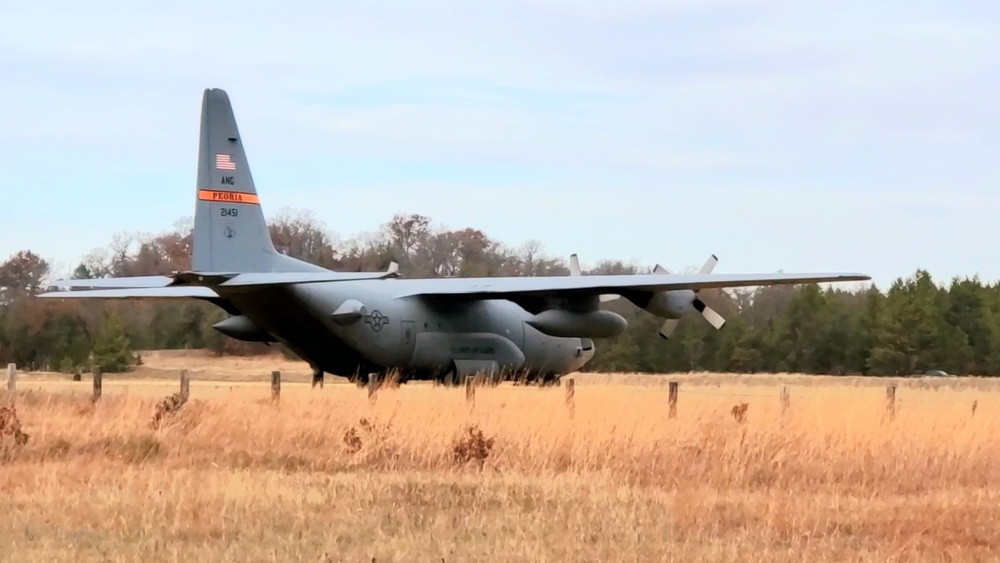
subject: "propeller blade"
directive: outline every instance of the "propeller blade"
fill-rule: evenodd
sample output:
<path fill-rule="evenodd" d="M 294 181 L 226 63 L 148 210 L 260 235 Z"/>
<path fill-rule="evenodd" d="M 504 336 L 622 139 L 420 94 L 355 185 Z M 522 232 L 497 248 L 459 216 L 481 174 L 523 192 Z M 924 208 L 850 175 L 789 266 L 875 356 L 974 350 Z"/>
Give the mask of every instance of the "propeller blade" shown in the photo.
<path fill-rule="evenodd" d="M 713 254 L 712 254 L 705 263 L 700 270 L 700 274 L 710 274 L 714 268 L 718 261 L 717 257 Z"/>
<path fill-rule="evenodd" d="M 718 330 L 721 330 L 725 324 L 725 319 L 713 309 L 707 306 L 700 298 L 696 298 L 693 302 L 693 305 L 712 326 Z"/>
<path fill-rule="evenodd" d="M 569 267 L 571 276 L 579 276 L 583 274 L 579 262 L 578 255 L 574 253 L 570 257 L 570 262 Z M 616 300 L 620 298 L 620 295 L 614 294 L 601 294 L 599 297 L 600 302 L 604 303 Z"/>
<path fill-rule="evenodd" d="M 679 319 L 667 319 L 663 324 L 660 329 L 659 334 L 663 339 L 669 339 L 672 334 L 679 323 Z"/>
<path fill-rule="evenodd" d="M 697 311 L 717 330 L 721 330 L 727 321 L 717 312 L 702 301 L 699 297 L 695 297 L 692 304 Z M 679 324 L 680 319 L 667 319 L 660 328 L 659 335 L 665 339 L 669 339 L 673 332 Z M 700 274 L 704 275 L 712 272 L 718 261 L 716 256 L 712 254 L 700 269 Z M 670 272 L 657 263 L 654 268 L 654 273 L 659 274 L 667 274 Z M 696 296 L 698 294 L 698 290 L 693 290 Z"/>

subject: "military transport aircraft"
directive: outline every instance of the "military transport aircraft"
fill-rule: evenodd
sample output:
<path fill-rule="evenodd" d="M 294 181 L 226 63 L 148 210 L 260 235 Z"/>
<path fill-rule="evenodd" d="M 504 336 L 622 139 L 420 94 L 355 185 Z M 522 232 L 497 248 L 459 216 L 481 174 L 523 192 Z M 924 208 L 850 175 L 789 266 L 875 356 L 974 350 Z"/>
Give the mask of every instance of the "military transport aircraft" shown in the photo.
<path fill-rule="evenodd" d="M 192 298 L 212 302 L 230 315 L 213 328 L 235 339 L 283 344 L 310 364 L 317 380 L 325 373 L 343 376 L 360 384 L 393 371 L 403 380 L 430 379 L 454 386 L 471 374 L 488 374 L 496 380 L 515 374 L 521 379 L 546 385 L 584 366 L 594 355 L 593 339 L 613 337 L 625 331 L 628 322 L 620 315 L 600 308 L 600 302 L 621 297 L 666 321 L 663 336 L 688 312 L 699 311 L 719 329 L 722 320 L 697 297 L 699 289 L 747 286 L 869 280 L 867 275 L 852 273 L 766 274 L 723 274 L 671 275 L 658 268 L 654 273 L 635 275 L 580 275 L 577 261 L 571 276 L 405 279 L 392 267 L 386 272 L 334 272 L 277 252 L 273 246 L 227 92 L 208 88 L 203 95 L 191 270 L 160 276 L 58 280 L 51 285 L 69 289 L 40 294 L 41 298 L 150 299 Z"/>

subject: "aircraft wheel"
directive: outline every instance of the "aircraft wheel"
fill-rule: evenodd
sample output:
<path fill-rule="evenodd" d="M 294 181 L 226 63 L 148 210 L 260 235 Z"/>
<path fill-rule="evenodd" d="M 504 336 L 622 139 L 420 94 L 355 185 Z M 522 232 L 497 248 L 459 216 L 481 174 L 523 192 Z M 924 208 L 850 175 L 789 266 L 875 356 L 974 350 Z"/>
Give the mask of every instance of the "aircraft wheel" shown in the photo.
<path fill-rule="evenodd" d="M 322 388 L 325 382 L 324 379 L 324 373 L 322 369 L 313 366 L 312 373 L 312 387 L 316 387 L 318 385 Z"/>
<path fill-rule="evenodd" d="M 458 387 L 460 384 L 459 378 L 459 374 L 456 367 L 452 367 L 446 375 L 445 384 L 450 387 Z"/>
<path fill-rule="evenodd" d="M 447 369 L 447 370 L 440 374 L 437 379 L 440 383 L 446 387 L 454 387 L 458 385 L 458 372 L 457 367 L 452 361 Z"/>
<path fill-rule="evenodd" d="M 551 387 L 559 385 L 559 376 L 555 374 L 548 373 L 538 377 L 538 385 L 541 387 Z"/>

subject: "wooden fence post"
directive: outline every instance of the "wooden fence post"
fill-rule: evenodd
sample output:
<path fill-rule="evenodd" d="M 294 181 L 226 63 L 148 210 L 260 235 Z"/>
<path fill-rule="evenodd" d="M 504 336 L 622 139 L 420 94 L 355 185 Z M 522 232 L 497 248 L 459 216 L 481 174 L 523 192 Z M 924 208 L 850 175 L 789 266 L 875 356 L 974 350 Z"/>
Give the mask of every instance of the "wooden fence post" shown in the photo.
<path fill-rule="evenodd" d="M 190 384 L 188 369 L 182 369 L 180 373 L 180 393 L 182 400 L 186 401 L 188 399 L 190 391 L 189 388 L 189 382 Z"/>
<path fill-rule="evenodd" d="M 96 402 L 100 400 L 102 395 L 102 371 L 100 366 L 93 366 L 92 370 L 93 378 L 93 392 L 92 401 Z"/>
<path fill-rule="evenodd" d="M 566 381 L 565 396 L 565 402 L 571 419 L 575 416 L 575 383 L 574 379 L 570 378 Z"/>
<path fill-rule="evenodd" d="M 279 370 L 275 370 L 271 372 L 271 396 L 272 400 L 276 402 L 280 400 L 281 380 L 281 374 Z"/>
<path fill-rule="evenodd" d="M 890 419 L 894 419 L 896 410 L 895 405 L 896 388 L 897 386 L 896 383 L 889 384 L 886 389 L 886 410 L 889 415 Z"/>
<path fill-rule="evenodd" d="M 972 406 L 972 415 L 974 416 L 977 409 L 978 401 L 979 400 L 974 400 Z"/>
<path fill-rule="evenodd" d="M 784 414 L 788 409 L 790 405 L 790 394 L 788 390 L 787 386 L 784 386 L 781 392 L 781 400 L 782 414 Z"/>
<path fill-rule="evenodd" d="M 16 391 L 16 383 L 17 375 L 16 364 L 10 362 L 7 367 L 7 389 L 9 393 L 13 395 Z"/>
<path fill-rule="evenodd" d="M 669 418 L 676 418 L 676 409 L 678 390 L 678 381 L 669 381 Z"/>

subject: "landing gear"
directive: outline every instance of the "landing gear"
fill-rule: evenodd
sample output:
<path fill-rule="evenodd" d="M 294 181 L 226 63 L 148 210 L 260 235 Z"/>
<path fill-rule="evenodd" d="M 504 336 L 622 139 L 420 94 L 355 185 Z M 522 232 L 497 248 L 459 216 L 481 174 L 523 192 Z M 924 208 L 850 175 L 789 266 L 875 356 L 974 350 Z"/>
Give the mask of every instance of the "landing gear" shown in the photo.
<path fill-rule="evenodd" d="M 324 373 L 322 369 L 313 366 L 312 375 L 312 387 L 314 388 L 318 385 L 322 389 L 324 385 Z"/>
<path fill-rule="evenodd" d="M 458 387 L 465 386 L 468 379 L 472 378 L 474 386 L 496 387 L 503 381 L 507 379 L 504 373 L 495 369 L 491 370 L 481 370 L 469 369 L 469 365 L 460 370 L 458 363 L 451 362 L 446 370 L 438 373 L 433 378 L 434 386 Z"/>
<path fill-rule="evenodd" d="M 407 382 L 410 378 L 407 374 L 402 374 L 388 373 L 384 370 L 380 371 L 374 371 L 366 373 L 357 373 L 349 377 L 349 381 L 353 383 L 359 388 L 367 388 L 373 385 L 378 388 L 384 388 L 386 387 L 395 388 L 402 384 Z"/>
<path fill-rule="evenodd" d="M 367 386 L 369 378 L 369 374 L 365 373 L 356 373 L 348 378 L 350 382 L 354 383 L 358 388 L 363 388 Z"/>
<path fill-rule="evenodd" d="M 560 375 L 553 373 L 544 373 L 538 374 L 536 373 L 517 378 L 515 381 L 514 385 L 533 386 L 544 387 L 561 386 Z"/>
<path fill-rule="evenodd" d="M 442 373 L 438 374 L 435 380 L 435 385 L 443 385 L 447 387 L 456 387 L 461 383 L 457 367 L 453 361 L 449 366 L 447 370 Z"/>

